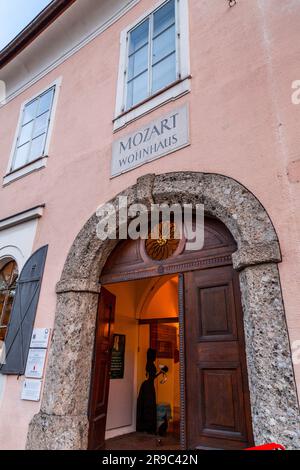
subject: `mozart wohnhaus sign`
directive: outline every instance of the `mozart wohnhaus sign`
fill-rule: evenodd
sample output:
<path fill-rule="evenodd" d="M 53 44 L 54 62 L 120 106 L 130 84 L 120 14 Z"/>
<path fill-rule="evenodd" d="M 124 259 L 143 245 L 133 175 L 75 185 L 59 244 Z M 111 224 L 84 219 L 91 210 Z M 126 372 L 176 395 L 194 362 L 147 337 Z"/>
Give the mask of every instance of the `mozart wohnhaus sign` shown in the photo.
<path fill-rule="evenodd" d="M 113 177 L 121 174 L 155 159 L 162 157 L 189 144 L 188 106 L 185 105 L 181 107 L 171 111 L 166 115 L 131 133 L 113 142 L 112 155 L 111 176 Z"/>

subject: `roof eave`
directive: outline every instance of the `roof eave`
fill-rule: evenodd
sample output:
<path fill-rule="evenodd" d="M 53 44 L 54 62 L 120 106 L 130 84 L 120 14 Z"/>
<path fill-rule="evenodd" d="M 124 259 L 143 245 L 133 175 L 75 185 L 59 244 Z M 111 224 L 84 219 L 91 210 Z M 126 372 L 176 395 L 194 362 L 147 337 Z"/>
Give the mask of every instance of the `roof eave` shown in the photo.
<path fill-rule="evenodd" d="M 49 26 L 68 8 L 77 0 L 54 0 L 20 32 L 5 48 L 0 51 L 0 70 L 12 60 L 24 49 Z"/>

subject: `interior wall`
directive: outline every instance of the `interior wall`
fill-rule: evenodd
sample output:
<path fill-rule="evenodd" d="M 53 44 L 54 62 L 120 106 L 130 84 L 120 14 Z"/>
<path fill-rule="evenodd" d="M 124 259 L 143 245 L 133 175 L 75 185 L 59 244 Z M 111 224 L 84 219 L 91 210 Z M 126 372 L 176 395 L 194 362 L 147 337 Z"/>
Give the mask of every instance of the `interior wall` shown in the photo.
<path fill-rule="evenodd" d="M 178 275 L 175 276 L 156 278 L 146 297 L 139 313 L 141 319 L 146 320 L 162 318 L 178 317 Z M 156 366 L 159 371 L 159 365 L 165 365 L 169 367 L 167 383 L 160 384 L 161 378 L 158 378 L 155 382 L 157 404 L 168 404 L 171 406 L 172 422 L 178 422 L 180 417 L 180 394 L 179 371 L 179 363 L 175 363 L 174 359 L 166 358 L 157 358 L 156 362 Z M 146 351 L 150 345 L 150 328 L 149 324 L 140 325 L 139 332 L 138 365 L 138 390 L 145 378 Z M 172 323 L 167 325 L 177 328 L 178 347 L 179 349 L 179 324 Z"/>
<path fill-rule="evenodd" d="M 136 387 L 136 362 L 137 340 L 138 327 L 135 317 L 135 291 L 136 287 L 134 282 L 126 282 L 126 283 L 110 285 L 105 287 L 116 296 L 116 305 L 114 329 L 114 333 L 126 335 L 125 352 L 125 358 L 124 379 L 111 379 L 110 383 L 106 430 L 106 439 L 119 435 L 135 431 L 135 401 L 134 399 Z"/>
<path fill-rule="evenodd" d="M 157 403 L 170 403 L 173 408 L 179 397 L 178 392 L 175 397 L 174 389 L 176 388 L 176 382 L 178 386 L 179 391 L 179 367 L 177 367 L 179 363 L 175 364 L 173 359 L 169 358 L 157 358 L 155 364 L 158 372 L 160 365 L 165 365 L 169 368 L 168 375 L 168 379 L 166 383 L 160 384 L 161 377 L 158 378 L 155 383 Z M 145 371 L 147 350 L 150 346 L 150 324 L 144 324 L 139 326 L 139 338 L 137 370 L 137 388 L 139 389 L 142 383 L 146 378 L 146 373 Z M 179 324 L 173 323 L 168 325 L 172 326 L 179 330 Z M 178 374 L 178 380 L 174 378 Z"/>
<path fill-rule="evenodd" d="M 142 319 L 159 318 L 176 317 L 178 316 L 178 276 L 173 276 L 160 286 L 159 284 L 164 281 L 164 278 L 156 278 L 156 283 L 159 285 L 154 285 L 152 292 L 146 298 L 141 312 L 140 313 L 140 318 Z"/>
<path fill-rule="evenodd" d="M 165 278 L 161 277 L 118 283 L 104 286 L 116 296 L 116 304 L 114 328 L 114 333 L 126 335 L 124 379 L 111 379 L 109 393 L 106 430 L 106 439 L 135 431 L 136 411 L 136 406 L 139 389 L 146 376 L 145 371 L 147 350 L 150 345 L 150 329 L 149 324 L 139 326 L 139 319 L 162 318 L 174 317 L 178 316 L 178 299 L 177 291 L 178 283 L 177 276 L 170 276 Z M 179 398 L 179 370 L 172 359 L 161 358 L 156 361 L 157 369 L 160 364 L 168 365 L 169 371 L 167 384 L 160 384 L 160 379 L 156 380 L 157 403 L 170 403 L 173 410 L 175 403 L 175 382 L 178 382 L 177 398 Z M 177 372 L 178 377 L 174 378 Z"/>
<path fill-rule="evenodd" d="M 169 404 L 171 407 L 172 421 L 179 421 L 180 395 L 179 370 L 179 362 L 176 363 L 173 358 L 158 358 L 157 361 L 157 369 L 160 364 L 167 366 L 169 370 L 167 376 L 168 374 L 168 379 L 166 383 L 162 384 L 160 383 L 160 379 L 157 380 L 156 385 L 156 396 L 157 404 Z M 173 323 L 167 325 L 172 326 L 177 329 L 177 346 L 179 350 L 179 324 Z"/>

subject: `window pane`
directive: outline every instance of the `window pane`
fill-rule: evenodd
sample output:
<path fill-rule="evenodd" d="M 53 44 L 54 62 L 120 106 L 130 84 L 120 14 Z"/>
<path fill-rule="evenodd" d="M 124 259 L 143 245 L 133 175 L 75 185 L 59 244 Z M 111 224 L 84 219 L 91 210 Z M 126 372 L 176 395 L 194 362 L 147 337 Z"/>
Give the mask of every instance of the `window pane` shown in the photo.
<path fill-rule="evenodd" d="M 4 341 L 6 335 L 7 327 L 3 327 L 1 328 L 0 329 L 0 340 L 3 341 Z"/>
<path fill-rule="evenodd" d="M 4 276 L 0 274 L 0 293 L 2 289 L 3 290 L 7 288 L 7 281 L 2 277 Z"/>
<path fill-rule="evenodd" d="M 54 89 L 50 89 L 47 93 L 44 94 L 40 97 L 39 102 L 37 114 L 38 116 L 47 111 L 50 109 L 52 102 L 53 93 Z"/>
<path fill-rule="evenodd" d="M 12 170 L 14 170 L 43 155 L 46 136 L 48 130 L 49 122 L 55 87 L 53 87 L 25 106 L 22 117 L 22 121 L 19 133 Z"/>
<path fill-rule="evenodd" d="M 0 278 L 2 281 L 0 284 L 0 340 L 4 340 L 7 330 L 6 326 L 8 325 L 10 317 L 13 301 L 15 294 L 15 288 L 8 290 L 7 286 L 13 282 L 15 283 L 15 281 L 18 275 L 17 265 L 16 265 L 15 261 L 9 261 L 0 271 Z"/>
<path fill-rule="evenodd" d="M 175 51 L 175 40 L 176 42 L 175 33 L 175 25 L 165 31 L 161 34 L 155 39 L 153 41 L 153 64 L 154 64 L 172 52 Z"/>
<path fill-rule="evenodd" d="M 6 296 L 4 292 L 2 294 L 1 291 L 1 286 L 0 288 L 0 319 L 2 318 L 3 308 L 5 302 Z M 0 321 L 0 326 L 1 324 L 1 319 Z"/>
<path fill-rule="evenodd" d="M 42 135 L 32 140 L 30 154 L 30 161 L 32 161 L 42 156 L 43 154 L 44 146 L 45 134 Z"/>
<path fill-rule="evenodd" d="M 131 31 L 130 36 L 130 43 L 129 54 L 131 54 L 144 45 L 148 42 L 149 28 L 149 19 L 148 19 L 138 26 L 133 30 Z"/>
<path fill-rule="evenodd" d="M 28 123 L 30 121 L 35 118 L 36 114 L 37 104 L 38 100 L 35 100 L 29 104 L 25 106 L 23 117 L 23 121 L 22 124 Z"/>
<path fill-rule="evenodd" d="M 48 126 L 49 114 L 48 112 L 36 118 L 34 125 L 34 127 L 33 138 L 38 136 L 46 132 Z"/>
<path fill-rule="evenodd" d="M 128 78 L 129 80 L 144 71 L 147 70 L 148 66 L 148 44 L 141 49 L 132 55 L 131 55 L 129 59 L 128 74 Z"/>
<path fill-rule="evenodd" d="M 30 141 L 32 134 L 33 127 L 34 121 L 32 121 L 30 122 L 21 128 L 21 131 L 20 136 L 18 142 L 18 146 L 20 146 L 29 141 Z"/>
<path fill-rule="evenodd" d="M 30 145 L 30 143 L 26 143 L 26 144 L 20 147 L 16 150 L 15 158 L 13 168 L 14 169 L 18 168 L 26 164 Z"/>
<path fill-rule="evenodd" d="M 165 59 L 153 67 L 152 78 L 153 76 L 152 85 L 152 92 L 158 91 L 166 86 L 176 80 L 176 54 L 174 53 Z"/>
<path fill-rule="evenodd" d="M 154 36 L 155 36 L 175 22 L 175 2 L 174 0 L 170 0 L 167 4 L 160 8 L 154 15 Z"/>
<path fill-rule="evenodd" d="M 9 286 L 12 278 L 15 267 L 15 263 L 12 261 L 8 263 L 2 268 L 2 270 L 0 275 L 0 279 L 2 279 L 3 278 L 7 284 L 7 288 Z M 0 288 L 1 290 L 1 286 Z"/>
<path fill-rule="evenodd" d="M 146 98 L 148 95 L 148 73 L 146 72 L 141 75 L 129 83 L 128 84 L 127 108 L 131 107 L 132 106 Z"/>

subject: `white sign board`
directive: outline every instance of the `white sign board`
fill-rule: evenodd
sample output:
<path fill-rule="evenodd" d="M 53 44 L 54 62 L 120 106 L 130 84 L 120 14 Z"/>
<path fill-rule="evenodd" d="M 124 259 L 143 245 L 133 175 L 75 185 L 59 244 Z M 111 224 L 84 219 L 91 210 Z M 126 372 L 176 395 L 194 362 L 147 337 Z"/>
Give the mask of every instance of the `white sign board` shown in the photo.
<path fill-rule="evenodd" d="M 22 390 L 21 399 L 24 400 L 35 401 L 39 401 L 40 399 L 42 381 L 41 380 L 37 380 L 25 379 Z"/>
<path fill-rule="evenodd" d="M 25 372 L 25 376 L 29 378 L 42 378 L 44 369 L 46 354 L 47 350 L 45 349 L 30 349 L 29 351 L 26 368 Z"/>
<path fill-rule="evenodd" d="M 174 109 L 164 116 L 133 132 L 113 142 L 111 172 L 112 177 L 119 175 L 143 164 L 166 155 L 188 145 L 189 143 L 189 129 L 188 106 L 185 105 L 179 108 Z"/>
<path fill-rule="evenodd" d="M 33 331 L 32 337 L 31 339 L 30 348 L 47 348 L 48 346 L 50 334 L 50 329 L 44 328 L 35 328 Z"/>

